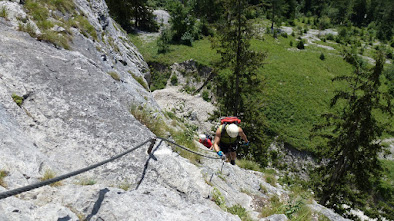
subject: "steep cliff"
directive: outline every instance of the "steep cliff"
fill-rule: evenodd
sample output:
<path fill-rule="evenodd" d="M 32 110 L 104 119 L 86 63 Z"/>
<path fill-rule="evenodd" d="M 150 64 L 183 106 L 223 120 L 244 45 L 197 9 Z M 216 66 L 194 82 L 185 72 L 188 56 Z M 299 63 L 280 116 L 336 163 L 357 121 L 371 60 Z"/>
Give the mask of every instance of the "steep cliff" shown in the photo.
<path fill-rule="evenodd" d="M 30 12 L 18 1 L 0 1 L 0 8 L 7 12 L 0 20 L 0 166 L 1 178 L 0 193 L 9 190 L 39 182 L 48 174 L 61 175 L 103 161 L 138 145 L 144 141 L 153 138 L 154 134 L 130 113 L 131 105 L 144 106 L 152 110 L 161 110 L 151 94 L 143 85 L 149 81 L 149 68 L 135 47 L 128 39 L 126 35 L 110 17 L 104 0 L 76 0 L 73 12 L 51 9 L 47 18 L 57 24 L 50 31 L 69 38 L 69 48 L 65 49 L 49 39 L 43 40 L 42 33 Z M 276 195 L 284 199 L 288 196 L 286 191 L 268 184 L 261 173 L 249 171 L 211 159 L 201 159 L 201 165 L 197 166 L 182 158 L 165 143 L 157 140 L 153 157 L 146 153 L 148 144 L 115 161 L 62 181 L 56 185 L 42 187 L 0 200 L 0 220 L 183 220 L 240 220 L 238 216 L 226 212 L 211 200 L 218 189 L 223 195 L 227 206 L 240 205 L 250 211 L 253 218 L 258 219 L 258 211 L 270 195 Z M 87 34 L 77 27 L 63 28 L 62 24 L 76 16 L 83 16 L 94 28 L 95 36 Z M 20 30 L 22 22 L 36 28 L 31 34 Z M 336 220 L 342 218 L 325 209 L 317 209 Z M 211 157 L 216 154 L 207 152 Z"/>

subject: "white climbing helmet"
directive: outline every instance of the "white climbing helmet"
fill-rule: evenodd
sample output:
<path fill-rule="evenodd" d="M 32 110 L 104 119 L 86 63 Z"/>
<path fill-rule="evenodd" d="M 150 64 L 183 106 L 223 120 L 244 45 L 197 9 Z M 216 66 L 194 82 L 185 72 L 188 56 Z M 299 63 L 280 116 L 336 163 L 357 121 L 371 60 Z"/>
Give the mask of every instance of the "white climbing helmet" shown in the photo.
<path fill-rule="evenodd" d="M 233 138 L 237 137 L 239 132 L 239 130 L 238 126 L 234 124 L 231 124 L 226 126 L 226 131 L 229 136 Z"/>
<path fill-rule="evenodd" d="M 199 139 L 203 140 L 202 141 L 206 139 L 206 135 L 204 134 L 200 134 L 199 137 Z"/>

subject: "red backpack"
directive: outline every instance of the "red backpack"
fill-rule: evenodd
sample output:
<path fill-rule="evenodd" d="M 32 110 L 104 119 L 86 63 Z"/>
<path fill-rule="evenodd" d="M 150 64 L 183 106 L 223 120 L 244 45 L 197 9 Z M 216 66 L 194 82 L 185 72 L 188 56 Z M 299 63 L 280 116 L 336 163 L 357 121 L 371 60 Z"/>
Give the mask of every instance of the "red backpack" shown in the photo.
<path fill-rule="evenodd" d="M 220 120 L 221 124 L 229 124 L 233 123 L 237 124 L 237 125 L 241 123 L 241 121 L 238 117 L 234 117 L 230 116 L 231 117 L 225 117 Z"/>
<path fill-rule="evenodd" d="M 233 123 L 237 125 L 241 123 L 241 121 L 238 117 L 230 116 L 229 117 L 225 117 L 220 120 L 221 124 L 223 125 L 221 133 L 221 137 L 222 135 L 223 137 L 225 130 L 227 124 L 231 124 Z"/>

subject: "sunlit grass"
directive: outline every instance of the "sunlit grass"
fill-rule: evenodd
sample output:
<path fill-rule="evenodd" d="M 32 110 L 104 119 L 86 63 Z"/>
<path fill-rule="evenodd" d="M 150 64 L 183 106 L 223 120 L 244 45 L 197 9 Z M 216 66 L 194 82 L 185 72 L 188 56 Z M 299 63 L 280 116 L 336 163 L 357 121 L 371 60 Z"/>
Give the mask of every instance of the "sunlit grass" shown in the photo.
<path fill-rule="evenodd" d="M 51 179 L 56 177 L 55 171 L 54 173 L 53 171 L 49 169 L 45 171 L 43 176 L 42 176 L 40 180 L 43 181 Z M 60 186 L 63 184 L 60 181 L 50 184 L 50 186 L 55 187 Z"/>
<path fill-rule="evenodd" d="M 135 44 L 140 52 L 143 56 L 146 61 L 156 61 L 167 65 L 171 65 L 174 63 L 180 63 L 192 59 L 200 63 L 201 64 L 209 66 L 220 59 L 220 57 L 215 50 L 211 48 L 210 42 L 208 38 L 203 39 L 194 41 L 192 47 L 184 45 L 178 44 L 171 44 L 169 47 L 169 52 L 165 53 L 158 53 L 158 49 L 156 41 L 147 41 L 143 40 L 140 36 L 136 35 L 129 35 L 133 44 Z"/>

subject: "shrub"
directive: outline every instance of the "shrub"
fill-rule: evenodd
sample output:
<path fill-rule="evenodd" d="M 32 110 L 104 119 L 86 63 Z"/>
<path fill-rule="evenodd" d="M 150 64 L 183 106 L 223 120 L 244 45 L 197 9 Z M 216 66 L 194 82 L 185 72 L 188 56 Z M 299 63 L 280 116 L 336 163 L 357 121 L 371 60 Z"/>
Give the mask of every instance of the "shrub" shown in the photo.
<path fill-rule="evenodd" d="M 210 91 L 205 90 L 202 92 L 202 96 L 203 100 L 210 102 L 208 101 L 210 101 L 209 92 Z"/>
<path fill-rule="evenodd" d="M 150 87 L 151 91 L 152 91 L 165 88 L 167 82 L 170 77 L 171 73 L 169 72 L 162 73 L 151 68 L 151 82 Z"/>
<path fill-rule="evenodd" d="M 120 77 L 119 76 L 116 72 L 112 71 L 108 72 L 108 73 L 114 80 L 119 81 L 120 81 Z"/>
<path fill-rule="evenodd" d="M 193 35 L 189 32 L 184 32 L 181 38 L 181 39 L 182 44 L 189 45 L 187 46 L 192 46 L 193 41 L 194 39 Z"/>
<path fill-rule="evenodd" d="M 304 42 L 305 41 L 301 40 L 299 42 L 298 40 L 297 47 L 298 49 L 302 50 L 306 47 L 304 47 Z"/>
<path fill-rule="evenodd" d="M 171 76 L 171 81 L 170 79 L 171 84 L 175 86 L 178 85 L 178 79 L 176 75 L 177 74 L 175 74 Z"/>
<path fill-rule="evenodd" d="M 328 40 L 332 40 L 333 42 L 334 38 L 334 35 L 330 33 L 326 35 L 326 39 Z"/>
<path fill-rule="evenodd" d="M 293 41 L 290 41 L 290 45 L 292 48 L 293 44 Z"/>
<path fill-rule="evenodd" d="M 288 38 L 288 34 L 286 32 L 282 32 L 281 35 L 282 37 L 287 38 Z"/>
<path fill-rule="evenodd" d="M 321 53 L 319 58 L 322 60 L 325 60 L 325 56 L 323 52 Z"/>
<path fill-rule="evenodd" d="M 21 97 L 17 95 L 14 93 L 13 92 L 12 96 L 11 96 L 15 103 L 20 107 L 22 104 L 24 100 L 23 97 Z"/>
<path fill-rule="evenodd" d="M 164 29 L 161 33 L 159 38 L 157 42 L 158 52 L 159 53 L 165 53 L 169 51 L 169 45 L 172 38 L 171 30 L 169 29 Z"/>

